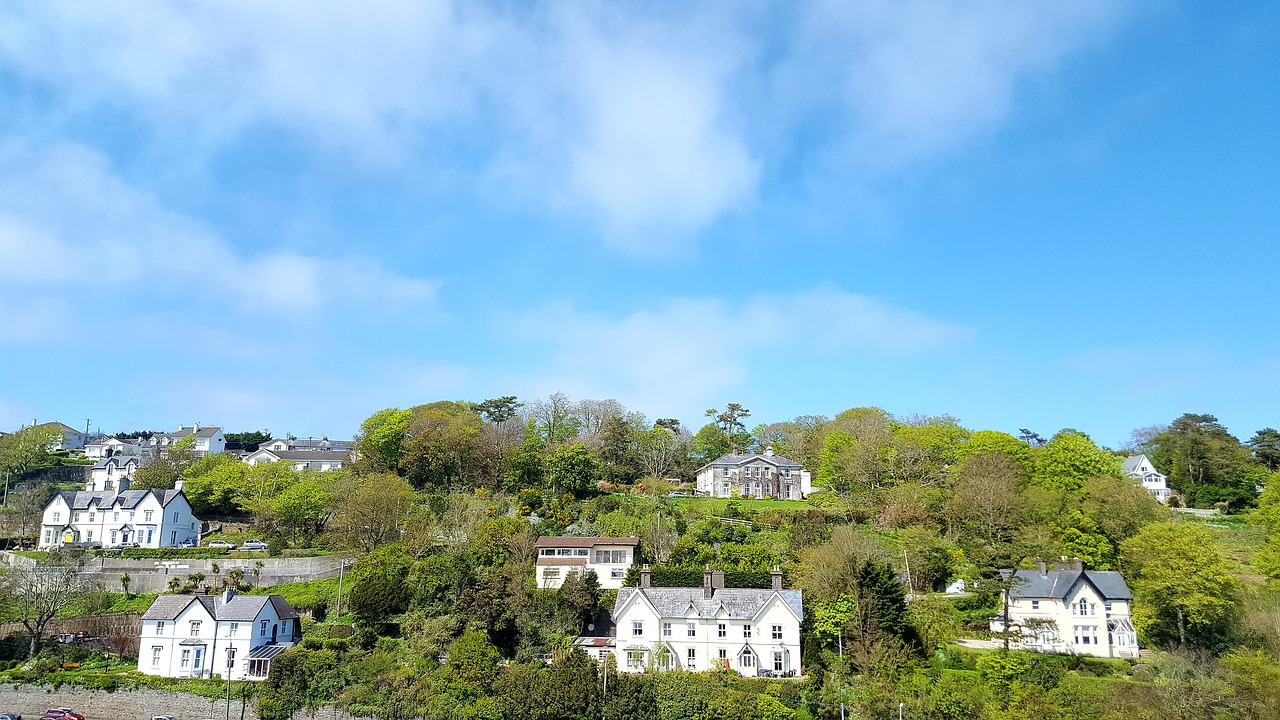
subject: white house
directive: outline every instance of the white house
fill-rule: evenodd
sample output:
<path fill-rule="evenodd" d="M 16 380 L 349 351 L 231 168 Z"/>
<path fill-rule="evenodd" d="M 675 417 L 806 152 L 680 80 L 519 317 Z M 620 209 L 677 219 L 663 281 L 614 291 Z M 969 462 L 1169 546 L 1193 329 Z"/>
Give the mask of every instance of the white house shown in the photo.
<path fill-rule="evenodd" d="M 90 477 L 85 490 L 102 492 L 107 491 L 120 491 L 130 489 L 130 483 L 140 464 L 139 458 L 134 456 L 112 456 L 99 460 L 90 470 Z"/>
<path fill-rule="evenodd" d="M 802 591 L 782 589 L 782 574 L 775 568 L 770 589 L 725 588 L 723 572 L 706 570 L 702 588 L 674 587 L 653 588 L 647 565 L 642 571 L 640 587 L 625 587 L 619 590 L 612 617 L 617 631 L 612 646 L 598 642 L 599 652 L 613 652 L 619 670 L 634 673 L 650 668 L 702 671 L 726 667 L 746 676 L 801 674 L 801 653 Z"/>
<path fill-rule="evenodd" d="M 768 497 L 783 499 L 802 499 L 812 493 L 811 474 L 801 464 L 774 454 L 770 446 L 763 454 L 726 454 L 700 468 L 697 474 L 697 494 L 722 498 L 737 496 L 761 498 Z"/>
<path fill-rule="evenodd" d="M 33 426 L 40 429 L 55 429 L 61 432 L 61 439 L 49 447 L 49 451 L 66 450 L 84 450 L 86 438 L 84 433 L 63 423 L 54 421 Z"/>
<path fill-rule="evenodd" d="M 184 426 L 180 425 L 178 431 L 171 433 L 158 433 L 145 441 L 144 449 L 153 456 L 162 454 L 175 443 L 190 436 L 194 438 L 193 452 L 199 457 L 209 453 L 221 453 L 225 451 L 225 438 L 221 427 L 201 426 L 197 423 L 192 426 Z"/>
<path fill-rule="evenodd" d="M 1105 657 L 1137 657 L 1139 650 L 1136 633 L 1131 621 L 1132 594 L 1120 573 L 1112 571 L 1084 571 L 1079 560 L 1074 560 L 1051 570 L 1044 561 L 1039 561 L 1035 570 L 1019 570 L 1012 575 L 1017 579 L 1007 594 L 1007 624 L 1005 611 L 991 621 L 991 632 L 1003 632 L 1006 627 L 1020 631 L 1022 639 L 1017 644 L 1027 649 L 1045 653 L 1078 654 Z"/>
<path fill-rule="evenodd" d="M 135 543 L 147 548 L 174 547 L 185 541 L 198 542 L 199 524 L 182 490 L 178 490 L 60 491 L 49 500 L 44 510 L 38 548 L 47 549 L 73 543 L 94 543 L 106 547 L 117 547 L 126 543 Z"/>
<path fill-rule="evenodd" d="M 639 542 L 639 538 L 563 537 L 542 536 L 537 540 L 536 581 L 538 587 L 552 589 L 559 588 L 569 574 L 584 574 L 588 571 L 594 571 L 601 587 L 605 589 L 617 589 L 622 587 L 627 570 L 634 562 Z"/>
<path fill-rule="evenodd" d="M 275 451 L 337 451 L 348 453 L 355 448 L 355 443 L 350 440 L 331 440 L 326 436 L 318 438 L 296 438 L 292 437 L 278 438 L 259 445 L 259 450 L 265 449 Z"/>
<path fill-rule="evenodd" d="M 294 645 L 301 636 L 297 613 L 280 595 L 260 596 L 239 595 L 230 590 L 220 595 L 160 595 L 143 615 L 139 649 L 138 672 L 173 678 L 206 678 L 216 675 L 233 680 L 262 680 L 268 675 L 271 659 Z"/>
<path fill-rule="evenodd" d="M 1154 495 L 1162 503 L 1167 502 L 1169 495 L 1169 489 L 1167 485 L 1167 476 L 1159 472 L 1151 462 L 1147 455 L 1142 454 L 1127 458 L 1123 462 L 1123 469 L 1127 476 L 1137 479 L 1141 482 L 1143 487 Z"/>
<path fill-rule="evenodd" d="M 342 468 L 352 460 L 348 451 L 337 451 L 307 450 L 305 451 L 277 450 L 262 447 L 246 456 L 242 460 L 251 466 L 262 463 L 278 462 L 282 460 L 290 462 L 295 470 L 301 471 L 307 469 L 322 471 L 337 470 Z"/>
<path fill-rule="evenodd" d="M 117 456 L 141 456 L 142 448 L 140 444 L 111 437 L 102 437 L 85 445 L 85 457 L 91 459 L 99 459 Z"/>

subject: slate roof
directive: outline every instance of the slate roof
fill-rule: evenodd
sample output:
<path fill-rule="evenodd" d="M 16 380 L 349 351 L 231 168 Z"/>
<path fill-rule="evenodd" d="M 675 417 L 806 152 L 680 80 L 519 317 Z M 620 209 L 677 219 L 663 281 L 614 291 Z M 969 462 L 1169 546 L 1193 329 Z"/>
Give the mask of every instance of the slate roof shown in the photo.
<path fill-rule="evenodd" d="M 1126 458 L 1123 460 L 1122 465 L 1123 469 L 1126 473 L 1135 472 L 1143 459 L 1147 457 L 1144 455 L 1139 455 Z"/>
<path fill-rule="evenodd" d="M 251 596 L 237 594 L 224 604 L 222 595 L 160 595 L 141 617 L 145 620 L 174 620 L 193 602 L 200 602 L 215 621 L 238 621 L 249 622 L 255 620 L 268 603 L 272 605 L 281 619 L 296 619 L 299 614 L 280 596 Z"/>
<path fill-rule="evenodd" d="M 545 536 L 539 536 L 535 547 L 542 548 L 591 548 L 597 545 L 624 546 L 638 546 L 640 540 L 636 537 L 621 537 L 617 538 L 593 537 Z"/>
<path fill-rule="evenodd" d="M 641 593 L 657 611 L 661 617 L 684 617 L 689 607 L 693 605 L 699 617 L 708 618 L 716 617 L 722 606 L 731 619 L 750 619 L 755 617 L 776 594 L 795 612 L 798 618 L 803 619 L 802 591 L 738 588 L 718 588 L 711 599 L 705 598 L 703 588 L 675 587 L 647 588 L 624 587 L 619 590 L 615 606 L 615 612 L 626 604 L 634 594 Z"/>
<path fill-rule="evenodd" d="M 105 468 L 113 464 L 126 464 L 131 462 L 137 464 L 140 460 L 135 456 L 113 456 L 108 458 L 104 458 L 97 461 L 93 467 L 95 469 Z"/>
<path fill-rule="evenodd" d="M 754 454 L 737 454 L 729 453 L 721 456 L 715 460 L 705 464 L 699 470 L 715 465 L 732 465 L 739 466 L 758 461 L 762 461 L 780 467 L 803 468 L 802 464 L 778 455 Z"/>
<path fill-rule="evenodd" d="M 193 432 L 193 427 L 183 427 L 174 432 L 157 433 L 151 437 L 151 441 L 153 444 L 166 437 L 175 440 L 180 439 L 194 435 L 203 438 L 211 438 L 223 429 L 217 426 L 202 426 Z"/>
<path fill-rule="evenodd" d="M 1014 575 L 1024 581 L 1010 589 L 1011 596 L 1019 598 L 1049 598 L 1063 601 L 1079 581 L 1083 578 L 1092 584 L 1105 600 L 1131 600 L 1133 596 L 1119 571 L 1048 570 L 1043 577 L 1038 570 L 1018 570 Z"/>
<path fill-rule="evenodd" d="M 113 506 L 119 498 L 122 507 L 126 509 L 136 508 L 149 494 L 155 496 L 160 502 L 162 507 L 166 506 L 174 499 L 183 493 L 179 490 L 169 490 L 154 489 L 150 490 L 129 490 L 117 492 L 111 491 L 60 491 L 54 497 L 62 497 L 68 506 L 74 510 L 84 510 L 94 506 L 104 508 Z"/>
<path fill-rule="evenodd" d="M 61 422 L 55 421 L 38 424 L 34 427 L 39 428 L 52 428 L 60 430 L 64 433 L 84 434 L 79 431 Z"/>

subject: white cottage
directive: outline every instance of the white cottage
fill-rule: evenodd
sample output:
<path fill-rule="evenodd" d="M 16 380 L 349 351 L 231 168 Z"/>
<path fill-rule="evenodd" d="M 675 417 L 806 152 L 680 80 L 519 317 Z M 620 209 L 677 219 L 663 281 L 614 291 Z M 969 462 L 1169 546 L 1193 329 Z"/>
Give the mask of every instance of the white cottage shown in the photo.
<path fill-rule="evenodd" d="M 128 490 L 132 479 L 140 464 L 139 458 L 130 456 L 117 455 L 104 458 L 98 461 L 90 470 L 90 477 L 86 489 L 90 491 L 111 491 Z"/>
<path fill-rule="evenodd" d="M 310 469 L 318 471 L 340 470 L 351 461 L 350 453 L 346 451 L 318 450 L 284 450 L 261 448 L 244 456 L 244 462 L 251 466 L 263 463 L 286 461 L 291 464 L 294 470 L 300 471 Z"/>
<path fill-rule="evenodd" d="M 187 541 L 198 542 L 199 524 L 181 488 L 173 490 L 60 491 L 50 499 L 44 510 L 38 548 L 47 549 L 74 543 L 84 543 L 113 547 L 134 543 L 147 548 L 173 547 Z"/>
<path fill-rule="evenodd" d="M 143 615 L 139 649 L 138 670 L 143 673 L 174 678 L 206 678 L 216 675 L 233 680 L 262 680 L 268 675 L 271 659 L 294 645 L 302 637 L 297 613 L 280 595 L 260 596 L 239 595 L 229 590 L 220 595 L 160 595 Z"/>
<path fill-rule="evenodd" d="M 782 589 L 782 573 L 775 569 L 771 589 L 725 588 L 723 572 L 706 570 L 702 588 L 674 587 L 651 587 L 651 576 L 647 566 L 642 570 L 640 587 L 626 587 L 619 590 L 612 618 L 617 631 L 611 647 L 607 642 L 598 644 L 601 651 L 614 653 L 619 671 L 635 673 L 650 668 L 702 671 L 721 668 L 732 669 L 744 676 L 801 674 L 802 591 Z M 578 645 L 590 647 L 585 638 Z"/>
<path fill-rule="evenodd" d="M 622 587 L 627 571 L 634 562 L 639 543 L 639 538 L 565 537 L 542 536 L 537 541 L 538 555 L 535 568 L 535 577 L 538 587 L 552 589 L 561 587 L 565 579 L 572 574 L 584 574 L 589 571 L 594 571 L 602 589 L 617 589 Z"/>
<path fill-rule="evenodd" d="M 1167 483 L 1167 476 L 1159 472 L 1151 462 L 1147 455 L 1143 454 L 1127 458 L 1123 462 L 1123 469 L 1127 476 L 1137 479 L 1142 483 L 1143 488 L 1149 491 L 1162 503 L 1167 502 L 1170 493 Z"/>
<path fill-rule="evenodd" d="M 36 428 L 57 430 L 60 434 L 59 439 L 47 449 L 51 451 L 68 450 L 81 450 L 85 449 L 86 434 L 61 422 L 54 421 L 35 425 Z"/>
<path fill-rule="evenodd" d="M 1013 573 L 1014 583 L 1007 595 L 1007 619 L 1004 611 L 991 621 L 991 632 L 1003 632 L 1007 627 L 1020 632 L 1021 640 L 1015 643 L 1027 649 L 1045 653 L 1078 654 L 1105 657 L 1137 657 L 1139 650 L 1136 633 L 1131 621 L 1132 594 L 1120 573 L 1112 571 L 1085 571 L 1078 559 L 1066 563 L 1064 567 L 1051 569 L 1044 561 L 1038 561 L 1035 570 L 1019 570 Z"/>
<path fill-rule="evenodd" d="M 142 452 L 141 444 L 133 441 L 122 440 L 112 437 L 101 437 L 85 445 L 85 457 L 91 459 L 99 459 L 117 456 L 140 456 Z"/>
<path fill-rule="evenodd" d="M 770 446 L 763 454 L 726 454 L 700 468 L 697 474 L 697 493 L 701 495 L 722 498 L 737 496 L 761 498 L 767 497 L 800 500 L 812 493 L 811 474 L 800 463 L 775 455 Z"/>
<path fill-rule="evenodd" d="M 225 451 L 225 439 L 222 428 L 213 426 L 202 426 L 197 423 L 192 426 L 180 426 L 176 432 L 168 433 L 158 433 L 145 441 L 144 448 L 151 456 L 163 455 L 174 443 L 189 437 L 194 439 L 192 450 L 198 457 L 211 453 L 221 453 Z"/>

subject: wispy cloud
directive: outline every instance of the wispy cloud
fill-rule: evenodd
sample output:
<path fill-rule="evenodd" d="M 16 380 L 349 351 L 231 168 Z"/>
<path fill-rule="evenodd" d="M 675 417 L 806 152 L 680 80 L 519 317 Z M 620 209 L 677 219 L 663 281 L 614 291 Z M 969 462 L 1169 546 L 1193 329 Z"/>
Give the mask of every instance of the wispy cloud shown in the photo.
<path fill-rule="evenodd" d="M 796 367 L 804 367 L 811 352 L 840 352 L 853 361 L 860 357 L 900 357 L 932 352 L 973 337 L 970 327 L 898 308 L 874 298 L 825 287 L 793 295 L 761 295 L 736 306 L 720 299 L 672 298 L 647 309 L 616 316 L 582 311 L 566 303 L 552 304 L 524 314 L 499 318 L 496 330 L 500 336 L 514 338 L 522 349 L 528 373 L 510 382 L 530 396 L 563 390 L 578 396 L 611 396 L 634 406 L 693 416 L 727 391 L 749 384 L 759 362 L 788 356 Z"/>
<path fill-rule="evenodd" d="M 0 148 L 0 312 L 11 319 L 0 332 L 0 342 L 49 338 L 101 325 L 108 316 L 130 330 L 154 313 L 195 319 L 189 325 L 206 331 L 266 316 L 283 329 L 329 313 L 374 318 L 383 313 L 434 310 L 436 282 L 392 274 L 367 257 L 324 258 L 268 249 L 253 253 L 239 252 L 203 223 L 166 211 L 149 196 L 127 185 L 114 175 L 104 157 L 81 146 L 67 145 L 38 149 L 12 145 Z"/>
<path fill-rule="evenodd" d="M 486 167 L 471 182 L 499 179 L 505 187 L 552 210 L 587 217 L 609 243 L 638 254 L 670 253 L 726 214 L 752 206 L 770 172 L 790 163 L 795 143 L 778 138 L 828 125 L 830 148 L 808 148 L 824 173 L 853 159 L 860 167 L 883 169 L 935 157 L 1008 121 L 1019 82 L 1056 65 L 1114 25 L 1128 3 L 916 2 L 817 2 L 776 7 L 736 4 L 700 6 L 587 3 L 519 8 L 500 3 L 304 2 L 227 2 L 151 6 L 57 2 L 6 5 L 0 12 L 0 62 L 25 79 L 58 89 L 62 114 L 73 117 L 105 107 L 139 116 L 165 137 L 214 148 L 258 127 L 280 128 L 359 167 L 395 171 L 423 153 L 446 166 L 455 151 Z"/>

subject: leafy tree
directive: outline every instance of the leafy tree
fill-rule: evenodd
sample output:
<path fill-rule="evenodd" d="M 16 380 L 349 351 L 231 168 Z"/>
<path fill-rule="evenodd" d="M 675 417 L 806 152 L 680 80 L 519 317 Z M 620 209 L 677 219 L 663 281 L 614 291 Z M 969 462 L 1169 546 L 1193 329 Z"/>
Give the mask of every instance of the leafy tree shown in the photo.
<path fill-rule="evenodd" d="M 15 433 L 0 435 L 0 475 L 11 476 L 16 479 L 34 470 L 54 465 L 56 461 L 50 453 L 50 449 L 62 440 L 62 432 L 53 426 L 35 426 L 24 428 Z"/>
<path fill-rule="evenodd" d="M 1255 460 L 1272 472 L 1280 470 L 1280 432 L 1273 428 L 1268 427 L 1260 430 L 1248 441 L 1247 445 Z"/>
<path fill-rule="evenodd" d="M 729 453 L 732 449 L 732 442 L 719 426 L 713 423 L 708 423 L 698 430 L 692 439 L 693 452 L 699 458 L 705 461 L 710 461 Z"/>
<path fill-rule="evenodd" d="M 1008 454 L 996 451 L 979 455 L 969 455 L 961 467 L 947 506 L 947 516 L 954 527 L 977 535 L 992 545 L 1010 539 L 1018 513 L 1022 507 L 1021 487 L 1025 478 L 1024 466 Z"/>
<path fill-rule="evenodd" d="M 413 418 L 413 410 L 402 410 L 398 408 L 389 408 L 374 413 L 362 423 L 356 446 L 359 457 L 375 471 L 391 471 L 397 468 L 403 455 L 403 444 Z"/>
<path fill-rule="evenodd" d="M 521 443 L 505 455 L 504 462 L 506 469 L 506 480 L 505 485 L 508 489 L 517 490 L 529 487 L 541 487 L 545 473 L 544 460 L 546 444 L 542 436 L 538 431 L 534 419 L 529 419 L 526 424 L 524 435 Z"/>
<path fill-rule="evenodd" d="M 352 567 L 350 576 L 352 587 L 348 600 L 351 610 L 363 621 L 370 624 L 377 624 L 405 611 L 412 600 L 412 593 L 407 581 L 413 562 L 403 547 L 396 543 L 382 546 L 357 560 Z"/>
<path fill-rule="evenodd" d="M 414 487 L 433 489 L 464 485 L 469 474 L 473 472 L 477 464 L 478 447 L 477 442 L 484 427 L 484 421 L 479 414 L 455 403 L 434 403 L 415 409 L 404 446 L 404 452 L 398 465 Z"/>
<path fill-rule="evenodd" d="M 483 632 L 470 631 L 465 633 L 451 646 L 445 668 L 447 679 L 453 683 L 464 684 L 483 693 L 488 691 L 497 676 L 500 657 L 498 650 Z"/>
<path fill-rule="evenodd" d="M 380 473 L 358 478 L 355 492 L 338 499 L 334 514 L 333 529 L 351 545 L 369 552 L 398 536 L 415 501 L 416 495 L 407 481 L 392 473 Z"/>
<path fill-rule="evenodd" d="M 1001 453 L 1015 460 L 1022 468 L 1025 474 L 1032 470 L 1034 462 L 1032 448 L 1025 441 L 1003 432 L 988 430 L 981 430 L 972 433 L 967 440 L 956 446 L 956 459 L 962 462 L 972 457 L 976 457 L 992 453 Z"/>
<path fill-rule="evenodd" d="M 1136 627 L 1151 644 L 1173 643 L 1211 648 L 1223 647 L 1233 636 L 1240 611 L 1239 584 L 1228 562 L 1215 548 L 1212 533 L 1203 527 L 1186 523 L 1165 522 L 1148 525 L 1122 545 L 1122 559 L 1134 594 L 1133 619 Z"/>
<path fill-rule="evenodd" d="M 237 500 L 250 494 L 248 479 L 250 467 L 233 455 L 218 453 L 207 455 L 196 461 L 182 473 L 185 480 L 184 491 L 196 516 L 225 515 L 235 513 L 238 509 Z"/>
<path fill-rule="evenodd" d="M 546 482 L 550 488 L 558 492 L 568 492 L 580 496 L 594 489 L 599 468 L 596 459 L 581 442 L 555 448 L 547 458 Z"/>
<path fill-rule="evenodd" d="M 812 609 L 811 632 L 815 634 L 823 646 L 831 648 L 838 646 L 840 636 L 844 633 L 844 629 L 854 614 L 856 605 L 853 598 L 846 594 L 832 600 L 813 603 Z"/>
<path fill-rule="evenodd" d="M 1183 493 L 1193 486 L 1210 485 L 1229 486 L 1235 484 L 1236 477 L 1247 454 L 1237 439 L 1226 430 L 1213 415 L 1188 413 L 1181 416 L 1170 425 L 1168 430 L 1152 440 L 1152 461 L 1160 468 L 1167 471 L 1170 487 Z"/>
<path fill-rule="evenodd" d="M 138 469 L 131 482 L 131 488 L 137 490 L 160 489 L 173 489 L 178 479 L 182 478 L 185 471 L 197 461 L 194 450 L 195 436 L 187 436 L 175 442 L 149 462 Z"/>
<path fill-rule="evenodd" d="M 271 500 L 271 513 L 291 530 L 294 542 L 296 542 L 298 530 L 320 533 L 328 519 L 333 498 L 324 481 L 315 473 L 304 473 L 304 477 L 281 492 Z"/>
<path fill-rule="evenodd" d="M 859 602 L 868 604 L 868 610 L 882 631 L 895 635 L 902 635 L 908 626 L 906 620 L 905 586 L 899 580 L 892 567 L 887 563 L 869 560 L 859 570 L 856 577 L 860 593 Z"/>
<path fill-rule="evenodd" d="M 713 418 L 715 423 L 720 427 L 725 436 L 733 440 L 746 434 L 746 428 L 743 419 L 750 416 L 751 412 L 738 403 L 729 403 L 723 412 L 716 409 L 709 409 L 705 412 L 705 416 Z"/>
<path fill-rule="evenodd" d="M 1119 461 L 1114 455 L 1097 447 L 1087 435 L 1074 431 L 1064 431 L 1057 434 L 1036 453 L 1035 468 L 1032 478 L 1034 482 L 1048 488 L 1070 493 L 1082 493 L 1086 481 L 1093 476 L 1106 475 L 1117 477 L 1123 476 Z"/>
<path fill-rule="evenodd" d="M 532 403 L 530 407 L 529 418 L 547 446 L 552 446 L 569 441 L 579 433 L 579 422 L 573 415 L 573 405 L 569 398 L 562 393 L 554 393 L 545 400 Z"/>
<path fill-rule="evenodd" d="M 488 422 L 501 426 L 516 416 L 518 411 L 523 405 L 516 396 L 502 396 L 495 399 L 489 399 L 475 405 L 474 409 Z"/>

